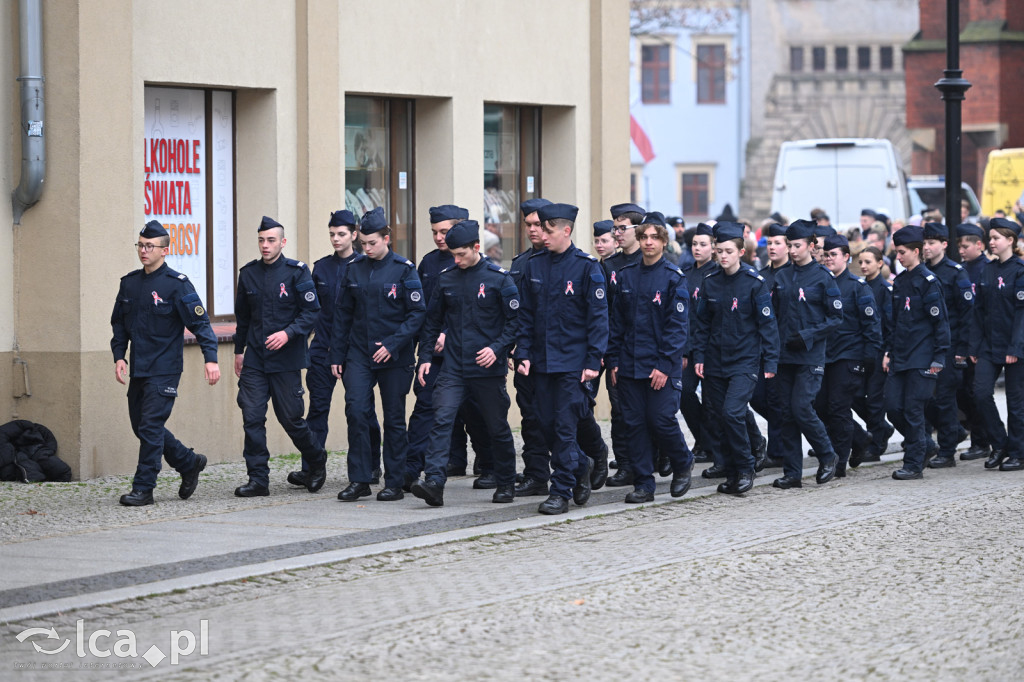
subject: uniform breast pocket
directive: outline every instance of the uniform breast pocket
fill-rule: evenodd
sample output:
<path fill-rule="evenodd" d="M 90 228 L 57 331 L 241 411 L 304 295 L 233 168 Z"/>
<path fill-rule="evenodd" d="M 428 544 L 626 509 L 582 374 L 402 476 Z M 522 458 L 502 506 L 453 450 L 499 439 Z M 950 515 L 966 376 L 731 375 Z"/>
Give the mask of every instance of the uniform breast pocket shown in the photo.
<path fill-rule="evenodd" d="M 173 304 L 170 302 L 158 301 L 154 307 L 153 314 L 154 326 L 161 334 L 172 333 L 178 321 Z"/>
<path fill-rule="evenodd" d="M 396 283 L 385 284 L 383 288 L 384 302 L 387 306 L 399 307 L 404 304 L 404 288 L 400 282 Z"/>

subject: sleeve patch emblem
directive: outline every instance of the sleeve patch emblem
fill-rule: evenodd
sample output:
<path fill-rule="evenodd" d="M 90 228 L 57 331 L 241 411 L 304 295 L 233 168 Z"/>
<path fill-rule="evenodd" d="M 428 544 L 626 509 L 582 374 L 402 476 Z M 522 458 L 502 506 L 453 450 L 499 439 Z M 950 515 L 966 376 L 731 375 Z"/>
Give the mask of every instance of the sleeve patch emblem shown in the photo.
<path fill-rule="evenodd" d="M 843 306 L 842 301 L 838 299 L 837 299 L 833 301 L 833 307 L 838 310 L 841 310 Z"/>
<path fill-rule="evenodd" d="M 598 300 L 603 299 L 605 296 L 605 292 L 603 288 L 597 288 L 595 291 L 595 295 Z M 571 291 L 571 286 L 570 288 L 567 292 Z"/>
<path fill-rule="evenodd" d="M 314 292 L 313 291 L 309 291 L 304 295 L 304 299 L 308 302 L 312 302 L 314 301 L 316 297 Z"/>
<path fill-rule="evenodd" d="M 510 309 L 515 310 L 519 308 L 520 304 L 519 300 L 517 299 L 512 299 L 509 303 L 509 305 Z"/>
<path fill-rule="evenodd" d="M 200 317 L 204 315 L 205 311 L 203 307 L 198 305 L 194 307 L 194 311 L 195 315 Z"/>
<path fill-rule="evenodd" d="M 410 300 L 413 302 L 418 302 L 421 300 L 422 296 L 421 292 L 417 290 L 413 290 L 410 294 Z"/>
<path fill-rule="evenodd" d="M 936 306 L 932 306 L 929 311 L 931 316 L 938 316 L 940 312 L 939 308 Z"/>
<path fill-rule="evenodd" d="M 770 317 L 771 313 L 771 310 L 769 306 L 764 306 L 761 310 L 762 315 L 766 317 Z"/>

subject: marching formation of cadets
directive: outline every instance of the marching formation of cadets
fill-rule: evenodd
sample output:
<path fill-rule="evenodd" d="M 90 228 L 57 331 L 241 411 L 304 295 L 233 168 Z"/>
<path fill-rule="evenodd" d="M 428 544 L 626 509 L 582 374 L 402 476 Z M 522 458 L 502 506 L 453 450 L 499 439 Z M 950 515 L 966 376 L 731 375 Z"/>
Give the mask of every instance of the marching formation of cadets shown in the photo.
<path fill-rule="evenodd" d="M 804 436 L 818 462 L 815 481 L 822 485 L 864 462 L 878 461 L 895 429 L 903 436 L 905 453 L 894 480 L 920 479 L 925 468 L 955 467 L 957 446 L 967 435 L 958 415 L 963 411 L 973 444 L 959 459 L 985 459 L 985 469 L 1024 470 L 1024 334 L 1024 271 L 1018 223 L 994 217 L 986 230 L 966 222 L 956 230 L 964 265 L 947 258 L 948 227 L 940 223 L 903 227 L 892 235 L 901 271 L 891 283 L 881 273 L 881 253 L 869 248 L 858 255 L 863 278 L 849 272 L 850 244 L 832 228 L 805 219 L 766 228 L 768 263 L 760 272 L 744 262 L 744 225 L 728 221 L 698 225 L 692 238 L 692 260 L 682 270 L 665 257 L 672 239 L 664 216 L 629 203 L 611 206 L 611 219 L 593 224 L 601 261 L 573 244 L 577 207 L 533 198 L 520 207 L 531 248 L 515 258 L 507 271 L 481 253 L 481 229 L 465 209 L 448 204 L 429 209 L 434 249 L 417 266 L 391 249 L 391 230 L 380 207 L 358 219 L 346 209 L 332 213 L 328 226 L 333 252 L 312 267 L 282 255 L 286 230 L 266 216 L 257 230 L 261 257 L 240 268 L 236 295 L 234 351 L 248 480 L 234 491 L 241 498 L 270 494 L 265 422 L 268 404 L 302 456 L 302 469 L 288 473 L 287 482 L 317 493 L 326 483 L 328 417 L 336 382 L 344 383 L 348 432 L 347 485 L 337 496 L 344 502 L 368 497 L 384 477 L 376 500 L 397 501 L 409 492 L 432 506 L 443 506 L 447 477 L 466 474 L 468 441 L 476 453 L 474 489 L 491 489 L 495 504 L 540 495 L 539 513 L 560 515 L 604 485 L 630 487 L 625 503 L 652 502 L 657 476 L 670 477 L 670 495 L 686 495 L 694 461 L 713 463 L 701 476 L 722 479 L 717 492 L 739 496 L 751 489 L 757 471 L 782 466 L 774 488 L 800 488 Z M 202 349 L 208 383 L 219 380 L 216 340 L 200 298 L 186 276 L 166 267 L 168 232 L 156 221 L 146 224 L 136 246 L 143 267 L 123 277 L 111 318 L 116 379 L 128 384 L 129 420 L 140 442 L 138 470 L 122 505 L 150 505 L 162 457 L 181 474 L 180 498 L 189 498 L 208 459 L 181 444 L 166 428 L 182 368 L 183 328 L 191 330 Z M 523 470 L 518 476 L 505 381 L 510 368 L 522 422 Z M 602 372 L 612 411 L 612 463 L 593 410 Z M 1004 425 L 993 397 L 999 373 L 1005 373 L 1007 417 Z M 696 442 L 688 447 L 676 415 L 680 410 Z M 404 400 L 412 387 L 416 402 L 407 424 Z M 760 433 L 751 408 L 767 419 L 767 439 Z M 310 406 L 305 416 L 301 370 L 305 369 Z M 377 421 L 373 386 L 377 385 L 383 423 Z"/>

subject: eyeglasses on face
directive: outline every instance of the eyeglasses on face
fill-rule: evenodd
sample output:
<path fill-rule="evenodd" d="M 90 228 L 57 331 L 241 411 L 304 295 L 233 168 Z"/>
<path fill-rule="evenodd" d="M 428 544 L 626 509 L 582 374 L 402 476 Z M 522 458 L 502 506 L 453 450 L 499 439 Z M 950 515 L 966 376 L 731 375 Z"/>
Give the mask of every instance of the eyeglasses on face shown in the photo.
<path fill-rule="evenodd" d="M 135 245 L 138 250 L 145 252 L 150 252 L 156 249 L 165 248 L 158 244 L 137 242 Z"/>

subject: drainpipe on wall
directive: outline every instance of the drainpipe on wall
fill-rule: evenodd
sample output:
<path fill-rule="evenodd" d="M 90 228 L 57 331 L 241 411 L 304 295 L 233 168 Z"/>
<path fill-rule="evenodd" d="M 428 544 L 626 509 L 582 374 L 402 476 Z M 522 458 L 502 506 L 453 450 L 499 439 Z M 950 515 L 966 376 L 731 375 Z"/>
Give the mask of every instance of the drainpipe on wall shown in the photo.
<path fill-rule="evenodd" d="M 43 77 L 41 0 L 19 0 L 20 62 L 20 71 L 21 121 L 22 159 L 20 183 L 12 195 L 14 224 L 20 224 L 22 214 L 38 202 L 42 194 L 46 168 L 45 155 L 45 140 L 43 132 L 44 118 L 44 81 Z"/>

